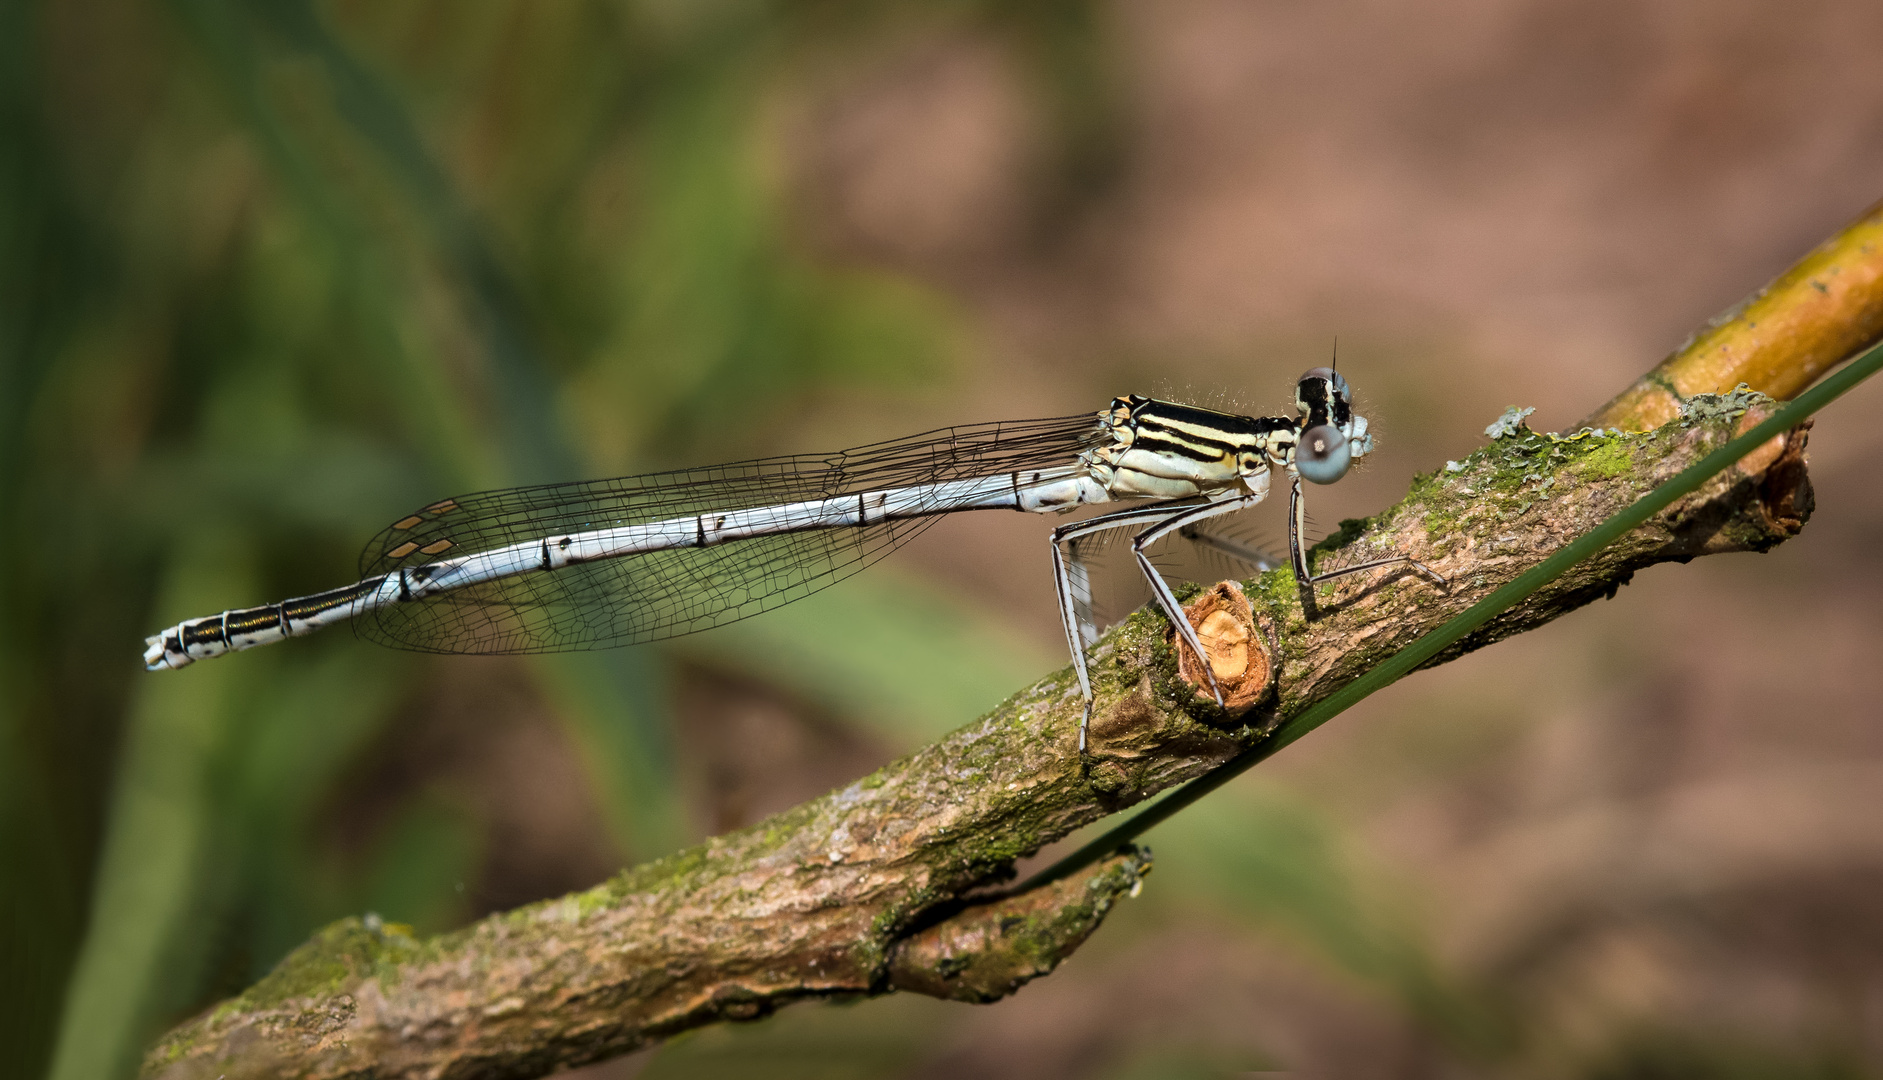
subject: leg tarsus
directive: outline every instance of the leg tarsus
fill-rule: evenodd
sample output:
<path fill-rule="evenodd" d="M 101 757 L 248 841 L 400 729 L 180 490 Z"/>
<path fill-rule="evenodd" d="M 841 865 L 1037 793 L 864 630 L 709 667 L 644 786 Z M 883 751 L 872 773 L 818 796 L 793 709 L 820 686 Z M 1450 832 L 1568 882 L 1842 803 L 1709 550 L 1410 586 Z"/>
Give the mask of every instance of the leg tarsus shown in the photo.
<path fill-rule="evenodd" d="M 1418 573 L 1431 579 L 1442 589 L 1449 591 L 1449 582 L 1446 577 L 1410 556 L 1393 556 L 1333 570 L 1316 575 L 1310 571 L 1302 543 L 1301 532 L 1306 517 L 1299 476 L 1292 478 L 1289 523 L 1290 556 L 1304 599 L 1304 606 L 1312 606 L 1312 587 L 1317 584 L 1340 577 L 1383 566 L 1401 563 L 1408 565 Z"/>
<path fill-rule="evenodd" d="M 1315 584 L 1378 567 L 1399 564 L 1405 564 L 1421 575 L 1426 577 L 1443 589 L 1449 590 L 1449 582 L 1446 577 L 1412 557 L 1403 555 L 1389 557 L 1333 570 L 1312 576 L 1308 582 Z"/>

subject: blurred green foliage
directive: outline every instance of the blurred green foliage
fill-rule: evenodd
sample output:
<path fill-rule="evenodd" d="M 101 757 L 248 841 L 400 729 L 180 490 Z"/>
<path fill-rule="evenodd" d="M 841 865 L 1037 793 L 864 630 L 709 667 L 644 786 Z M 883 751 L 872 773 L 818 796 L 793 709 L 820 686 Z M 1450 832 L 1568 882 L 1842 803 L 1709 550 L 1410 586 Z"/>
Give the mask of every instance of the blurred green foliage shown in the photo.
<path fill-rule="evenodd" d="M 434 930 L 467 917 L 462 891 L 484 843 L 447 797 L 416 796 L 357 854 L 344 856 L 319 829 L 343 780 L 432 675 L 425 665 L 332 636 L 285 656 L 148 679 L 131 662 L 142 636 L 172 618 L 348 581 L 358 539 L 438 493 L 742 456 L 788 431 L 789 405 L 815 394 L 898 394 L 947 376 L 963 332 L 948 303 L 910 280 L 809 258 L 794 241 L 767 123 L 771 92 L 794 70 L 880 24 L 887 4 L 375 3 L 81 0 L 0 5 L 0 553 L 0 854 L 4 859 L 5 1045 L 24 1072 L 88 1078 L 124 1072 L 155 1027 L 253 979 L 317 924 L 368 907 Z M 992 702 L 960 686 L 1010 687 L 1038 672 L 1032 655 L 944 604 L 923 621 L 865 587 L 839 613 L 808 611 L 750 632 L 791 653 L 776 672 L 879 714 L 915 700 L 928 731 Z M 630 858 L 658 854 L 691 838 L 674 778 L 663 651 L 543 658 L 532 669 L 583 749 L 616 840 Z M 1097 69 L 1081 62 L 1082 4 L 1045 5 L 995 16 L 965 5 L 931 17 L 985 21 L 1076 82 Z M 892 680 L 889 651 L 930 640 L 983 679 Z M 1086 122 L 1067 159 L 1090 169 L 1101 125 Z M 818 642 L 835 619 L 853 632 L 827 649 Z"/>

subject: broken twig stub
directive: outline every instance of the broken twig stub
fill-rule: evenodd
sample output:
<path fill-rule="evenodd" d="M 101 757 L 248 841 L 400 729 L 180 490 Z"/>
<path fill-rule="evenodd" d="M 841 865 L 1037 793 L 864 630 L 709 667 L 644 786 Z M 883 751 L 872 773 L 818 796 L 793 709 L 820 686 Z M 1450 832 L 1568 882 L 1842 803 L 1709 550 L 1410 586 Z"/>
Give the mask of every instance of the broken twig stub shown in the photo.
<path fill-rule="evenodd" d="M 1238 582 L 1222 581 L 1206 590 L 1183 608 L 1208 657 L 1209 673 L 1223 696 L 1222 708 L 1229 718 L 1241 717 L 1272 694 L 1274 667 L 1269 637 L 1257 624 L 1249 599 Z M 1174 626 L 1166 641 L 1177 654 L 1179 675 L 1203 696 L 1213 701 L 1210 691 L 1211 684 L 1196 656 L 1178 643 Z"/>

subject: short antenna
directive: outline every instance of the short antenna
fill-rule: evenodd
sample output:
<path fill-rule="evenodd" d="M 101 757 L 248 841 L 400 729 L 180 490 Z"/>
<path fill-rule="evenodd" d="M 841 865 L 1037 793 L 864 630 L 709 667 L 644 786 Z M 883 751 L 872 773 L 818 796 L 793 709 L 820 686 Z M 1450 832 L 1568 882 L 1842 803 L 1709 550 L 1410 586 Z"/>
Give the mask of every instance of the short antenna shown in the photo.
<path fill-rule="evenodd" d="M 1331 369 L 1337 374 L 1338 368 L 1338 336 L 1335 334 L 1333 345 L 1333 353 Z"/>

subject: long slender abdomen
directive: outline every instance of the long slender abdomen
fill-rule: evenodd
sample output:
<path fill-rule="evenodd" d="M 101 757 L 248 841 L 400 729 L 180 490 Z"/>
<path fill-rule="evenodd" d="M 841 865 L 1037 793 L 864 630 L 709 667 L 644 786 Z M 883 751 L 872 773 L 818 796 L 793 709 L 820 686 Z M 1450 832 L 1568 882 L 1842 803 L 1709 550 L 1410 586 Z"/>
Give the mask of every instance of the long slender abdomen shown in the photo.
<path fill-rule="evenodd" d="M 761 536 L 877 525 L 884 522 L 966 510 L 1001 509 L 1047 512 L 1111 498 L 1105 488 L 1073 466 L 848 494 L 778 505 L 708 513 L 576 533 L 539 535 L 511 545 L 408 567 L 315 595 L 185 621 L 147 639 L 143 660 L 151 671 L 179 668 L 200 660 L 293 637 L 391 605 L 425 599 L 481 583 L 528 573 L 546 572 L 581 563 L 675 549 L 713 546 Z"/>
<path fill-rule="evenodd" d="M 218 615 L 185 621 L 161 633 L 147 638 L 143 659 L 148 670 L 157 671 L 185 666 L 193 662 L 307 633 L 330 623 L 342 621 L 379 605 L 372 602 L 385 587 L 390 576 L 366 579 L 353 585 L 261 607 L 227 611 Z"/>

